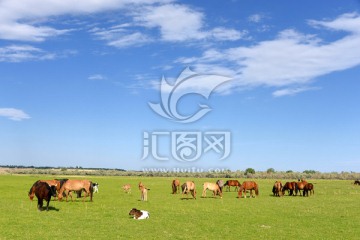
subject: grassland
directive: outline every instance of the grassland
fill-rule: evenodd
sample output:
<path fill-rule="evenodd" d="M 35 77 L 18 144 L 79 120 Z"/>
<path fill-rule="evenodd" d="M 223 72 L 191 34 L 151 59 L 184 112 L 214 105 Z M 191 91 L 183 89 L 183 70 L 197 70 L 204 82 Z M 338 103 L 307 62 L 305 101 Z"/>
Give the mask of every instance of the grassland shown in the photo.
<path fill-rule="evenodd" d="M 225 192 L 223 199 L 211 197 L 211 192 L 207 192 L 208 198 L 201 198 L 202 183 L 206 181 L 215 182 L 217 179 L 193 178 L 197 186 L 198 200 L 183 199 L 181 195 L 172 195 L 170 184 L 172 178 L 151 177 L 147 178 L 137 177 L 73 177 L 79 179 L 89 179 L 99 183 L 99 193 L 94 194 L 94 201 L 90 202 L 77 199 L 73 202 L 64 202 L 50 201 L 51 211 L 37 212 L 37 200 L 31 201 L 26 195 L 32 183 L 39 179 L 53 179 L 55 176 L 13 175 L 0 175 L 0 239 L 158 239 L 292 239 L 358 239 L 360 235 L 359 221 L 360 217 L 360 187 L 352 185 L 351 181 L 337 180 L 311 180 L 315 187 L 315 195 L 310 197 L 293 197 L 287 196 L 280 198 L 272 196 L 271 190 L 274 180 L 266 179 L 255 180 L 260 184 L 260 196 L 256 198 L 236 199 L 236 192 Z M 130 218 L 129 211 L 133 207 L 150 211 L 151 216 L 149 220 L 136 221 Z M 150 189 L 148 202 L 139 201 L 140 195 L 136 185 L 140 180 Z M 131 194 L 125 194 L 120 187 L 126 183 L 130 183 L 133 187 Z M 189 179 L 180 178 L 181 183 Z"/>

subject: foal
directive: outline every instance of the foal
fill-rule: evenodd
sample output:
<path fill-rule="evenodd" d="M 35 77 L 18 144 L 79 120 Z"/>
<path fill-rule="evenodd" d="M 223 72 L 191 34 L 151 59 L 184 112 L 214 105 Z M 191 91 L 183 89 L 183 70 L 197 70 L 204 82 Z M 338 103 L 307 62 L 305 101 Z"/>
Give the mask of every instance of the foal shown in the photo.
<path fill-rule="evenodd" d="M 141 192 L 141 201 L 147 201 L 147 191 L 151 189 L 146 188 L 141 181 L 139 184 L 139 189 Z"/>
<path fill-rule="evenodd" d="M 134 216 L 134 219 L 139 220 L 144 219 L 148 219 L 150 215 L 151 214 L 147 211 L 143 210 L 139 210 L 135 208 L 134 208 L 129 212 L 129 216 L 130 215 Z"/>

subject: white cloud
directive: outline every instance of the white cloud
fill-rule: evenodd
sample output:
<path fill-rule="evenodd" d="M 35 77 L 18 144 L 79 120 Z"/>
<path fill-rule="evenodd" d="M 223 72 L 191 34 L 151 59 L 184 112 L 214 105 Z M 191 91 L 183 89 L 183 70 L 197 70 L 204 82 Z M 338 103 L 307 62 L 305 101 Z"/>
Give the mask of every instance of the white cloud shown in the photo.
<path fill-rule="evenodd" d="M 13 108 L 0 108 L 0 117 L 5 117 L 15 121 L 21 121 L 25 119 L 29 119 L 30 117 L 30 116 L 21 110 Z"/>
<path fill-rule="evenodd" d="M 93 74 L 95 75 L 91 75 L 87 78 L 90 80 L 106 80 L 107 78 L 107 77 L 101 74 Z"/>
<path fill-rule="evenodd" d="M 138 0 L 134 1 L 130 0 L 104 0 L 100 1 L 96 0 L 79 0 L 75 1 L 69 0 L 53 0 L 49 1 L 35 0 L 19 0 L 15 1 L 11 0 L 0 1 L 0 39 L 27 41 L 43 41 L 50 37 L 64 34 L 70 31 L 70 29 L 58 29 L 51 27 L 45 25 L 48 18 L 65 15 L 86 14 L 94 13 L 119 9 L 123 9 L 129 6 L 148 4 L 152 4 L 158 2 L 168 2 L 167 0 L 163 1 L 159 0 Z M 34 24 L 33 20 L 43 19 L 41 21 Z"/>
<path fill-rule="evenodd" d="M 34 60 L 46 60 L 53 59 L 57 56 L 56 55 L 52 53 L 48 53 L 38 48 L 28 45 L 8 45 L 10 46 L 1 47 L 0 50 L 0 62 L 20 62 Z"/>
<path fill-rule="evenodd" d="M 287 88 L 274 91 L 272 94 L 274 97 L 291 96 L 295 95 L 302 92 L 314 90 L 318 90 L 320 88 L 312 87 L 300 87 L 296 88 Z"/>
<path fill-rule="evenodd" d="M 261 22 L 264 17 L 262 14 L 252 14 L 254 15 L 250 15 L 248 18 L 248 21 L 251 22 L 257 23 Z"/>
<path fill-rule="evenodd" d="M 231 89 L 264 86 L 279 87 L 292 86 L 304 86 L 312 82 L 316 78 L 337 71 L 345 70 L 360 65 L 360 50 L 359 46 L 360 38 L 359 30 L 360 22 L 360 16 L 357 14 L 344 14 L 332 21 L 310 21 L 312 26 L 323 27 L 338 31 L 342 30 L 348 32 L 345 36 L 332 42 L 322 42 L 320 38 L 316 36 L 303 34 L 292 29 L 288 29 L 279 33 L 278 37 L 272 40 L 264 41 L 252 46 L 246 47 L 237 47 L 223 50 L 215 49 L 206 50 L 201 57 L 195 58 L 180 58 L 176 61 L 192 63 L 196 71 L 217 73 L 213 70 L 218 70 L 217 74 L 227 74 L 232 73 L 234 80 L 231 85 L 226 86 Z M 283 93 L 290 93 L 288 90 L 274 94 L 279 96 Z"/>

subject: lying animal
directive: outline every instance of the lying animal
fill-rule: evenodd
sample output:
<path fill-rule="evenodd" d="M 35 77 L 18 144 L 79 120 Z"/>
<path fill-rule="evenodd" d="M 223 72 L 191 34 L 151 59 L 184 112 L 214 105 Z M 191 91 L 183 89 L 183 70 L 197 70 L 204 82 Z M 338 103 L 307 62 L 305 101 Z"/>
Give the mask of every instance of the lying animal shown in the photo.
<path fill-rule="evenodd" d="M 129 184 L 124 184 L 126 185 L 122 185 L 124 186 L 122 187 L 125 193 L 131 193 L 131 185 Z"/>
<path fill-rule="evenodd" d="M 150 215 L 151 214 L 147 211 L 143 210 L 138 210 L 135 208 L 133 208 L 129 213 L 130 216 L 131 214 L 134 218 L 135 219 L 139 220 L 144 219 L 148 219 Z"/>

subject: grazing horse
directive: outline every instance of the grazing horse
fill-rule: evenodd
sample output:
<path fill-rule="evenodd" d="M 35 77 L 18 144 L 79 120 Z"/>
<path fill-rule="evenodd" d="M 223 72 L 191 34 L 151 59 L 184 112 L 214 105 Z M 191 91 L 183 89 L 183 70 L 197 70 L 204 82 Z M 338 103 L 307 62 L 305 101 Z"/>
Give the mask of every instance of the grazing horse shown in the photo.
<path fill-rule="evenodd" d="M 309 193 L 307 192 L 310 192 L 310 195 L 314 194 L 314 187 L 312 183 L 308 183 L 304 186 L 303 191 L 303 196 L 309 196 Z"/>
<path fill-rule="evenodd" d="M 139 220 L 144 219 L 148 219 L 150 215 L 151 214 L 147 211 L 143 210 L 139 210 L 135 208 L 133 208 L 129 213 L 130 216 L 131 214 L 134 218 L 135 219 Z"/>
<path fill-rule="evenodd" d="M 227 180 L 224 185 L 225 187 L 226 185 L 229 192 L 230 190 L 230 186 L 234 186 L 235 187 L 235 191 L 237 191 L 241 184 L 240 184 L 238 180 Z"/>
<path fill-rule="evenodd" d="M 285 191 L 287 190 L 289 195 L 290 196 L 294 195 L 294 190 L 296 190 L 296 182 L 286 182 L 282 189 L 282 194 L 285 195 Z"/>
<path fill-rule="evenodd" d="M 183 194 L 188 194 L 190 192 L 194 199 L 196 199 L 196 189 L 194 181 L 187 181 L 185 184 L 184 191 L 183 189 Z"/>
<path fill-rule="evenodd" d="M 220 196 L 221 199 L 222 197 L 222 193 L 220 188 L 218 184 L 214 183 L 205 182 L 203 185 L 203 190 L 202 197 L 206 197 L 206 191 L 207 189 L 213 191 L 213 194 L 215 198 L 218 193 Z"/>
<path fill-rule="evenodd" d="M 216 183 L 219 187 L 221 192 L 223 192 L 224 182 L 220 179 L 221 180 L 217 180 Z"/>
<path fill-rule="evenodd" d="M 66 202 L 70 193 L 71 200 L 73 201 L 71 192 L 69 191 L 81 191 L 83 188 L 85 192 L 83 201 L 85 201 L 85 199 L 89 194 L 90 196 L 90 201 L 92 201 L 93 193 L 93 186 L 91 181 L 87 180 L 67 180 L 63 185 L 61 188 L 59 193 L 58 194 L 58 198 L 60 201 L 63 197 L 63 193 L 65 193 L 66 198 Z"/>
<path fill-rule="evenodd" d="M 171 185 L 172 187 L 172 194 L 177 194 L 180 190 L 180 181 L 178 179 L 174 179 L 176 180 L 173 180 Z"/>
<path fill-rule="evenodd" d="M 354 183 L 354 185 L 360 185 L 360 181 L 359 180 L 355 180 Z"/>
<path fill-rule="evenodd" d="M 250 190 L 250 197 L 255 197 L 252 192 L 254 190 L 257 197 L 259 193 L 258 188 L 258 184 L 256 182 L 252 181 L 244 181 L 240 187 L 238 193 L 238 198 L 241 198 L 242 196 L 242 192 L 244 192 L 244 198 L 246 198 L 246 191 L 249 190 Z"/>
<path fill-rule="evenodd" d="M 122 186 L 123 189 L 125 193 L 131 193 L 131 185 L 130 184 L 126 184 Z"/>
<path fill-rule="evenodd" d="M 34 185 L 30 188 L 29 195 L 29 196 L 32 201 L 35 194 L 36 198 L 37 196 L 38 202 L 37 206 L 39 211 L 42 211 L 43 204 L 43 200 L 47 201 L 46 211 L 47 210 L 48 212 L 49 203 L 51 199 L 52 196 L 56 197 L 56 188 L 55 186 L 51 186 L 45 182 L 38 181 L 33 184 Z"/>
<path fill-rule="evenodd" d="M 151 189 L 146 188 L 141 181 L 139 184 L 139 189 L 141 192 L 141 201 L 147 201 L 147 191 Z"/>
<path fill-rule="evenodd" d="M 282 191 L 283 186 L 282 185 L 281 181 L 276 181 L 274 184 L 272 191 L 274 196 L 278 196 L 279 197 L 283 196 Z"/>
<path fill-rule="evenodd" d="M 300 180 L 302 181 L 298 181 L 296 184 L 295 193 L 296 196 L 299 190 L 300 196 L 301 194 L 300 190 L 303 190 L 305 186 L 307 183 L 307 181 L 306 181 L 302 179 Z"/>

